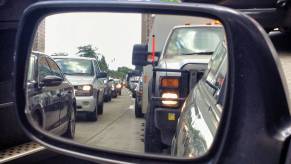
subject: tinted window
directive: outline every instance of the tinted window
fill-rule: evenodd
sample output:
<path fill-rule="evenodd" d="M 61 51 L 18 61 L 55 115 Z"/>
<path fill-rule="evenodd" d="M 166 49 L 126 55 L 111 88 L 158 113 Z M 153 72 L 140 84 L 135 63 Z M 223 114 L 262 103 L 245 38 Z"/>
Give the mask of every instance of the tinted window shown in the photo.
<path fill-rule="evenodd" d="M 66 58 L 62 59 L 58 58 L 60 59 L 55 59 L 55 60 L 64 74 L 69 75 L 87 76 L 94 76 L 94 72 L 92 60 L 80 59 L 74 59 Z"/>
<path fill-rule="evenodd" d="M 62 77 L 62 73 L 58 66 L 52 59 L 48 58 L 47 57 L 47 61 L 50 67 L 53 74 L 57 76 Z"/>
<path fill-rule="evenodd" d="M 224 37 L 224 33 L 222 28 L 200 27 L 195 27 L 191 28 L 187 27 L 189 28 L 181 28 L 175 29 L 170 37 L 165 53 L 165 57 L 167 57 L 177 55 L 191 55 L 207 53 L 212 53 L 215 49 L 220 41 L 222 41 Z"/>
<path fill-rule="evenodd" d="M 53 73 L 52 73 L 45 57 L 40 57 L 39 60 L 39 79 L 41 82 L 43 78 L 48 75 L 53 75 Z"/>

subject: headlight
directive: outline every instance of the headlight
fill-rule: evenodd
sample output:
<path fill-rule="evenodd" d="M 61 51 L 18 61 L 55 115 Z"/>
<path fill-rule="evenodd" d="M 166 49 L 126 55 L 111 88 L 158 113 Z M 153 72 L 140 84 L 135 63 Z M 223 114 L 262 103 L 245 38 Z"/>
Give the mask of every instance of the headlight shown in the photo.
<path fill-rule="evenodd" d="M 77 86 L 74 86 L 75 94 L 77 96 L 92 96 L 93 94 L 93 86 L 91 85 L 81 85 Z"/>
<path fill-rule="evenodd" d="M 164 99 L 175 99 L 179 98 L 178 94 L 175 92 L 165 91 L 167 92 L 162 93 L 162 96 L 160 96 Z M 178 105 L 178 101 L 174 100 L 162 100 L 162 103 L 164 106 L 175 107 Z"/>
<path fill-rule="evenodd" d="M 86 91 L 90 91 L 92 88 L 92 86 L 88 85 L 84 85 L 82 88 L 82 90 Z"/>
<path fill-rule="evenodd" d="M 111 87 L 112 90 L 115 90 L 115 86 L 113 84 Z"/>
<path fill-rule="evenodd" d="M 121 84 L 117 84 L 116 87 L 117 88 L 121 88 Z"/>

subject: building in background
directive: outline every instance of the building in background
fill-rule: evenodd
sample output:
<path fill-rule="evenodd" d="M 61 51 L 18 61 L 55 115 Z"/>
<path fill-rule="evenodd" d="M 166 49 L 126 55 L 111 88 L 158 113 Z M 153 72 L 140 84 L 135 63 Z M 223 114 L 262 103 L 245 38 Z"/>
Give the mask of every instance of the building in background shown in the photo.
<path fill-rule="evenodd" d="M 44 52 L 45 52 L 45 20 L 41 21 L 39 25 L 36 33 L 35 36 L 32 48 L 33 51 Z"/>

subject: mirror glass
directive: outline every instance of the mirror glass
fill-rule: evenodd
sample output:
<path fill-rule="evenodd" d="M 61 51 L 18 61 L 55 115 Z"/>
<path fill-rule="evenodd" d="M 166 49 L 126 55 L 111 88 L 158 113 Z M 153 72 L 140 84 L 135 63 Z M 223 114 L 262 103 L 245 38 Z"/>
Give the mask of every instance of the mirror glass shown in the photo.
<path fill-rule="evenodd" d="M 227 43 L 223 26 L 219 20 L 201 17 L 157 14 L 96 12 L 75 12 L 57 14 L 48 16 L 41 21 L 36 29 L 31 51 L 27 63 L 26 78 L 25 85 L 27 96 L 26 114 L 32 125 L 43 132 L 48 133 L 92 147 L 139 153 L 152 153 L 177 157 L 196 158 L 206 153 L 211 146 L 218 129 L 224 105 L 226 89 L 225 83 L 227 71 Z M 135 56 L 139 60 L 145 60 L 150 64 L 143 66 L 133 65 L 131 59 Z M 142 53 L 133 51 L 133 46 L 146 45 L 146 49 L 139 48 Z M 151 60 L 156 62 L 153 66 Z"/>

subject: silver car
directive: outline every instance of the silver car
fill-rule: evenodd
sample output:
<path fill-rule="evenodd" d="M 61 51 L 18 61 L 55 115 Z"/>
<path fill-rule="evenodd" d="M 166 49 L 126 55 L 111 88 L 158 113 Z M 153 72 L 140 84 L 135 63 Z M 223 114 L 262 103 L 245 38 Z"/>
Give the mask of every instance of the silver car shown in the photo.
<path fill-rule="evenodd" d="M 60 56 L 55 56 L 54 59 L 56 61 L 68 80 L 73 84 L 75 92 L 77 105 L 77 113 L 85 113 L 88 120 L 95 121 L 98 119 L 98 114 L 103 114 L 104 90 L 104 86 L 102 78 L 106 77 L 108 75 L 101 71 L 95 58 L 90 58 L 82 57 Z"/>

